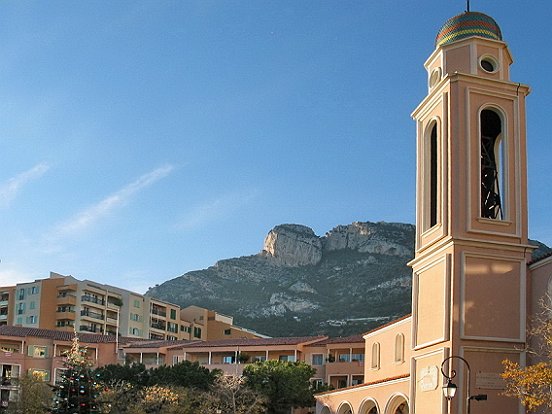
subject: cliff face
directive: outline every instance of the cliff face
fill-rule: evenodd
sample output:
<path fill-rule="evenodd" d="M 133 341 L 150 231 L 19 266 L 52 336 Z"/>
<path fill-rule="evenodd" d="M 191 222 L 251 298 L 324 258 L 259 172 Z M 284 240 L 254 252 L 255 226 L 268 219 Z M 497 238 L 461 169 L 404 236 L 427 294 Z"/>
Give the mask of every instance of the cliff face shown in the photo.
<path fill-rule="evenodd" d="M 295 224 L 284 224 L 274 227 L 267 235 L 261 252 L 255 255 L 219 261 L 207 269 L 190 272 L 150 289 L 148 294 L 184 306 L 194 304 L 215 309 L 220 312 L 233 315 L 235 323 L 269 335 L 297 335 L 321 333 L 336 335 L 362 332 L 410 311 L 410 270 L 405 263 L 413 257 L 414 241 L 414 226 L 408 224 L 356 222 L 351 224 L 335 227 L 320 238 L 309 227 Z"/>
<path fill-rule="evenodd" d="M 293 224 L 283 224 L 276 227 L 269 232 L 264 241 L 264 246 L 262 254 L 266 255 L 274 264 L 289 266 L 315 265 L 319 263 L 322 258 L 322 242 L 320 238 L 316 236 L 313 230 L 306 226 Z"/>

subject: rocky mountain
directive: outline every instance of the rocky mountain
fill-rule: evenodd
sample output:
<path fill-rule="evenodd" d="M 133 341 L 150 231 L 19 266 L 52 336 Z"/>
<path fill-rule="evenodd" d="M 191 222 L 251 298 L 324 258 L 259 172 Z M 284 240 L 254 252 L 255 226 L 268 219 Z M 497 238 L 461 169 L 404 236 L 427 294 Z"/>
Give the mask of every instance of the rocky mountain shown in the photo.
<path fill-rule="evenodd" d="M 411 311 L 411 269 L 405 265 L 414 255 L 414 226 L 409 224 L 377 222 L 355 222 L 348 225 L 337 226 L 320 238 L 311 228 L 296 224 L 284 224 L 274 227 L 265 238 L 262 251 L 255 255 L 222 260 L 207 269 L 190 272 L 150 289 L 147 294 L 183 306 L 194 304 L 233 316 L 235 324 L 272 336 L 328 334 L 333 336 L 355 334 L 364 332 Z M 551 249 L 538 243 L 540 247 L 536 255 Z"/>

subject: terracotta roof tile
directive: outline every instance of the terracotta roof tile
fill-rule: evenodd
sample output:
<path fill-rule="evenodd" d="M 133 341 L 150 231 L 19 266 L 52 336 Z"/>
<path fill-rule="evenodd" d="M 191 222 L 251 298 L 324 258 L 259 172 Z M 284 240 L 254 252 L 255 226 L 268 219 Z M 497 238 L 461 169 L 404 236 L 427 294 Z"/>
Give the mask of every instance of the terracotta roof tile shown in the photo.
<path fill-rule="evenodd" d="M 307 345 L 312 347 L 314 346 L 318 346 L 330 344 L 339 344 L 344 343 L 342 344 L 359 343 L 364 343 L 365 341 L 362 335 L 352 335 L 354 336 L 342 337 L 338 337 L 328 338 L 324 340 Z"/>
<path fill-rule="evenodd" d="M 151 348 L 174 347 L 180 347 L 185 345 L 198 344 L 202 342 L 197 340 L 154 340 L 156 341 L 148 340 L 145 340 L 137 342 L 131 342 L 126 345 L 126 348 Z"/>
<path fill-rule="evenodd" d="M 549 252 L 542 254 L 536 257 L 531 259 L 528 263 L 528 265 L 532 265 L 540 261 L 550 257 L 552 256 L 552 251 L 549 251 Z"/>
<path fill-rule="evenodd" d="M 193 347 L 199 346 L 204 347 L 216 347 L 239 346 L 262 346 L 285 345 L 290 345 L 309 344 L 309 343 L 327 339 L 327 336 L 310 336 L 306 337 L 289 337 L 267 338 L 245 338 L 229 339 L 208 341 L 204 341 L 200 343 L 191 344 L 188 346 Z"/>
<path fill-rule="evenodd" d="M 45 338 L 60 341 L 65 341 L 70 342 L 74 336 L 74 332 L 61 331 L 37 328 L 10 326 L 5 325 L 0 327 L 0 336 L 27 337 L 34 337 Z M 78 333 L 79 341 L 85 343 L 114 343 L 118 341 L 123 344 L 137 339 L 135 338 L 121 337 L 117 338 L 113 335 L 106 335 L 83 333 Z"/>

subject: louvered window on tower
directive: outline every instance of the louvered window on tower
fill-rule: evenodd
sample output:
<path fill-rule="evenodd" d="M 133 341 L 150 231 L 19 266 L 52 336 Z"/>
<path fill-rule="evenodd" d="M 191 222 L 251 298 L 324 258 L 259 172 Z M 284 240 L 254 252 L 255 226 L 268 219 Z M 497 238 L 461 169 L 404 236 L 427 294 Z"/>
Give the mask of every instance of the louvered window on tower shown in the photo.
<path fill-rule="evenodd" d="M 503 152 L 502 123 L 500 116 L 495 111 L 486 109 L 482 111 L 480 116 L 481 126 L 481 217 L 493 219 L 504 219 L 503 212 L 503 205 L 500 191 L 504 166 L 498 165 Z"/>

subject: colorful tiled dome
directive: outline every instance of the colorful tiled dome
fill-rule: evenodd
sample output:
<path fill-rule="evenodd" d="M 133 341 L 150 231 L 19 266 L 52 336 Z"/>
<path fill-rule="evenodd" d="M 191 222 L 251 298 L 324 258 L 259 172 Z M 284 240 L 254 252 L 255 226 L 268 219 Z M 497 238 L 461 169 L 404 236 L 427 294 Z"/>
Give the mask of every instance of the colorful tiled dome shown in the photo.
<path fill-rule="evenodd" d="M 435 42 L 435 46 L 438 47 L 459 40 L 473 36 L 479 36 L 495 40 L 502 40 L 502 34 L 498 25 L 494 19 L 485 14 L 477 12 L 466 12 L 448 19 L 438 33 Z"/>

